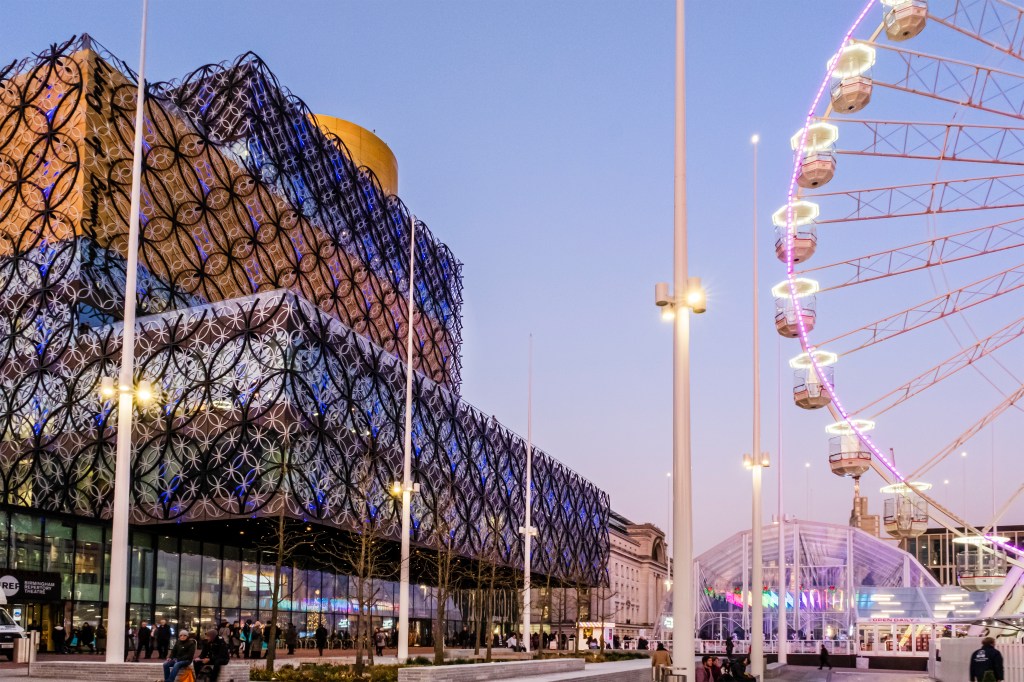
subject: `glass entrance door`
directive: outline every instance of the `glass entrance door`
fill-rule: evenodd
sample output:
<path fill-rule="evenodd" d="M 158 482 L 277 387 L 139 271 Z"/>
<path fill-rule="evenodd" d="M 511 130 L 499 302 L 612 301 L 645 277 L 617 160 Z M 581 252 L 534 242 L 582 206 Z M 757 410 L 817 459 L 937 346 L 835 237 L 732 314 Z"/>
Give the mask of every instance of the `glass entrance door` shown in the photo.
<path fill-rule="evenodd" d="M 53 651 L 52 639 L 53 629 L 57 624 L 63 624 L 64 609 L 61 602 L 56 603 L 14 603 L 7 606 L 8 611 L 17 623 L 27 631 L 36 630 L 40 632 L 40 651 Z"/>

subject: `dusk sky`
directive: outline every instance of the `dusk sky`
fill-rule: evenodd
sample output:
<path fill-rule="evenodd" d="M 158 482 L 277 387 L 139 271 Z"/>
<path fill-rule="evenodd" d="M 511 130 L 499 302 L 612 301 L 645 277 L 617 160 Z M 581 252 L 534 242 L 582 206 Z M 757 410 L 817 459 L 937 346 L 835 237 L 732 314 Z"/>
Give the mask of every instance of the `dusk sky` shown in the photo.
<path fill-rule="evenodd" d="M 672 277 L 674 8 L 672 0 L 368 2 L 151 0 L 147 77 L 150 81 L 176 79 L 204 64 L 229 60 L 250 49 L 263 57 L 280 81 L 314 110 L 372 128 L 397 154 L 401 198 L 464 263 L 463 398 L 525 436 L 527 421 L 527 335 L 534 334 L 534 443 L 610 493 L 613 508 L 635 521 L 665 525 L 671 452 L 671 327 L 660 322 L 653 300 L 654 283 Z M 740 457 L 751 448 L 751 309 L 752 133 L 760 134 L 759 192 L 764 448 L 778 457 L 778 360 L 797 355 L 798 343 L 775 335 L 768 288 L 786 274 L 774 254 L 770 214 L 784 203 L 792 161 L 788 138 L 799 128 L 829 59 L 862 5 L 859 1 L 788 0 L 777 2 L 690 0 L 687 15 L 688 143 L 690 270 L 709 288 L 708 312 L 692 322 L 695 545 L 703 550 L 750 524 L 750 485 Z M 137 65 L 141 2 L 4 2 L 0 57 L 5 64 L 86 31 L 133 67 Z M 829 473 L 825 412 L 805 413 L 791 404 L 791 370 L 781 369 L 786 513 L 842 524 L 849 516 L 853 485 Z M 963 511 L 963 471 L 968 468 L 968 518 L 986 524 L 994 498 L 1001 503 L 1022 481 L 1020 412 L 967 444 L 969 456 L 942 464 L 930 475 L 938 498 Z M 982 381 L 967 384 L 887 416 L 877 432 L 879 445 L 916 464 L 962 430 L 999 397 Z M 838 388 L 878 396 L 909 378 L 901 366 L 918 345 L 880 352 L 870 371 L 837 371 Z M 848 307 L 864 324 L 879 300 L 853 291 Z M 880 250 L 867 230 L 848 240 L 851 256 Z M 937 326 L 914 338 L 921 348 L 948 342 L 949 330 Z M 863 481 L 874 513 L 881 513 L 880 479 L 870 473 Z M 765 519 L 773 514 L 778 465 L 766 473 Z M 843 311 L 821 299 L 819 309 L 841 330 L 858 326 L 836 322 Z M 1005 308 L 990 314 L 990 331 L 1015 319 Z M 1024 509 L 1018 501 L 1005 520 L 1024 523 Z M 911 298 L 922 301 L 934 293 L 924 285 Z M 993 481 L 992 456 L 1000 465 Z"/>

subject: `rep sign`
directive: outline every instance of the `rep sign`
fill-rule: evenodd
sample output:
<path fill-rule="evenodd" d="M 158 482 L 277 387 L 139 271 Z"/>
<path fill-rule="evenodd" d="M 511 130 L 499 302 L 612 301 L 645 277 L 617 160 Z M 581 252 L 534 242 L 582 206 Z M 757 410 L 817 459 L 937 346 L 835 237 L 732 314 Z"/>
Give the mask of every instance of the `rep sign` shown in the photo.
<path fill-rule="evenodd" d="M 61 575 L 56 573 L 14 570 L 0 570 L 0 588 L 6 597 L 8 603 L 15 601 L 59 601 L 61 597 Z"/>

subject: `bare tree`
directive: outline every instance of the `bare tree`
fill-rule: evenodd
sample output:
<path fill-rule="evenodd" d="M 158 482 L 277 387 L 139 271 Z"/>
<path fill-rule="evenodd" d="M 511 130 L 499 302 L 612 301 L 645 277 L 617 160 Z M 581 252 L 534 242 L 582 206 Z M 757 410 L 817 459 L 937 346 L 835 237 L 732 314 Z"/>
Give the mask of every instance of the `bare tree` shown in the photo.
<path fill-rule="evenodd" d="M 448 484 L 440 487 L 435 501 L 432 532 L 428 535 L 427 550 L 422 556 L 429 567 L 429 573 L 435 581 L 434 646 L 434 665 L 444 664 L 444 643 L 448 622 L 448 602 L 460 587 L 464 578 L 457 540 L 459 521 L 457 512 L 454 482 L 449 479 Z"/>
<path fill-rule="evenodd" d="M 356 467 L 354 487 L 358 493 L 359 531 L 340 559 L 349 569 L 354 579 L 357 611 L 355 625 L 354 641 L 356 648 L 355 672 L 360 676 L 365 668 L 364 651 L 372 666 L 373 660 L 372 624 L 367 620 L 381 593 L 380 579 L 389 568 L 384 559 L 385 542 L 381 534 L 381 507 L 389 495 L 382 490 L 375 478 L 369 450 Z"/>

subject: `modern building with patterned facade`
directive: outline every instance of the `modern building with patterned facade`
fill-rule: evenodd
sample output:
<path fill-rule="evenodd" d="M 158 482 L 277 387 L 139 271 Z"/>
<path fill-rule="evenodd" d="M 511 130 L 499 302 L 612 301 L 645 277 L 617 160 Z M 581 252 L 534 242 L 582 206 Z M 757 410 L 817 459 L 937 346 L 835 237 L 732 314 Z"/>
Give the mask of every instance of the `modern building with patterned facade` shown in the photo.
<path fill-rule="evenodd" d="M 245 534 L 263 519 L 280 517 L 346 535 L 368 527 L 392 545 L 400 540 L 400 509 L 390 485 L 401 478 L 411 215 L 399 198 L 384 191 L 371 168 L 355 165 L 345 143 L 279 83 L 259 57 L 249 53 L 230 63 L 204 67 L 175 82 L 147 84 L 135 377 L 156 387 L 153 403 L 137 408 L 133 445 L 131 600 L 134 619 L 160 617 L 180 623 L 267 616 L 267 552 L 251 543 Z M 97 394 L 102 378 L 116 376 L 120 355 L 136 80 L 131 69 L 85 35 L 0 69 L 0 502 L 3 512 L 0 564 L 13 571 L 43 571 L 57 576 L 61 593 L 23 606 L 25 623 L 97 617 L 104 603 L 116 420 L 115 403 Z M 413 478 L 421 486 L 414 498 L 412 540 L 421 549 L 449 541 L 466 561 L 486 560 L 510 571 L 522 566 L 525 442 L 492 417 L 473 408 L 460 397 L 462 266 L 425 225 L 417 221 L 415 234 Z M 534 453 L 534 575 L 569 584 L 600 585 L 607 575 L 609 496 L 540 450 Z M 298 562 L 288 566 L 286 612 L 326 614 L 333 628 L 352 616 L 349 579 L 329 566 Z M 398 609 L 389 586 L 373 612 L 383 625 Z"/>

